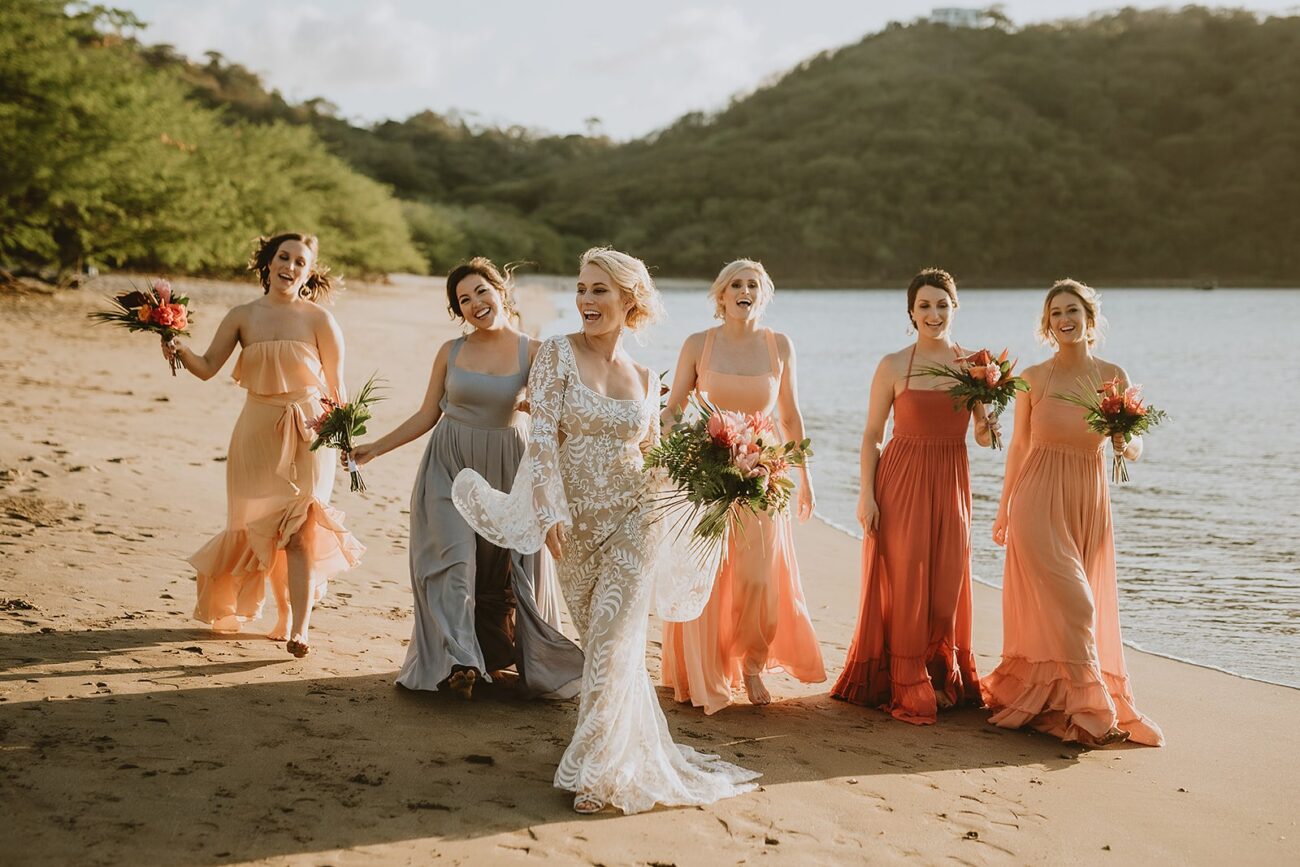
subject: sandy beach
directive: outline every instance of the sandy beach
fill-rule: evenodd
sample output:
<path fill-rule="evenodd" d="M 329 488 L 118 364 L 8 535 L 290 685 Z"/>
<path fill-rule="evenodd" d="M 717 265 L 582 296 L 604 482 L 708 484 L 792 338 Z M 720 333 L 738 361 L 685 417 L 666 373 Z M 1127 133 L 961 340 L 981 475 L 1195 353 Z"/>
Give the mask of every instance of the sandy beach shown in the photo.
<path fill-rule="evenodd" d="M 244 395 L 225 372 L 208 383 L 170 374 L 152 339 L 90 324 L 84 315 L 125 282 L 104 277 L 77 291 L 0 293 L 0 835 L 0 864 L 655 864 L 659 865 L 919 863 L 1300 864 L 1300 759 L 1295 748 L 1300 693 L 1129 650 L 1137 705 L 1164 728 L 1168 747 L 1083 751 L 1037 734 L 997 730 L 972 708 L 943 716 L 935 727 L 914 727 L 828 698 L 829 683 L 804 686 L 779 675 L 768 680 L 777 703 L 760 710 L 741 703 L 710 718 L 659 691 L 676 739 L 762 772 L 759 791 L 708 807 L 579 818 L 550 780 L 576 717 L 576 703 L 521 702 L 507 683 L 480 690 L 469 704 L 447 694 L 412 694 L 392 685 L 410 630 L 406 505 L 422 446 L 413 444 L 365 467 L 369 494 L 350 494 L 341 474 L 333 501 L 368 551 L 361 567 L 338 577 L 313 619 L 312 656 L 297 661 L 262 636 L 270 617 L 238 636 L 215 636 L 191 619 L 195 581 L 185 558 L 223 527 L 223 455 Z M 354 285 L 335 308 L 347 340 L 348 381 L 354 387 L 376 369 L 391 382 L 372 429 L 382 432 L 417 406 L 438 344 L 456 334 L 437 280 L 400 277 L 385 285 Z M 796 530 L 804 586 L 833 678 L 843 660 L 857 613 L 859 542 L 816 520 Z M 227 306 L 258 294 L 253 284 L 178 279 L 199 313 L 192 344 L 202 349 Z M 975 638 L 981 673 L 993 669 L 1001 645 L 1000 594 L 977 585 Z M 525 325 L 533 330 L 550 316 L 551 298 L 539 290 L 523 294 Z M 648 658 L 657 674 L 659 627 L 654 624 Z"/>

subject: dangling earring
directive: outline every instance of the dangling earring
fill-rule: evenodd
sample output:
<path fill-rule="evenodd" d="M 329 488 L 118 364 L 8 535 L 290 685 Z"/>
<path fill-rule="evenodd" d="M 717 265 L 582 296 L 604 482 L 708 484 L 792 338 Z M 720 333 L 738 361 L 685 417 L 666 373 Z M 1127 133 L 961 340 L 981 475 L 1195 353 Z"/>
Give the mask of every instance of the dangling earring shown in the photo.
<path fill-rule="evenodd" d="M 906 335 L 909 336 L 916 334 L 916 330 L 914 321 L 909 315 L 909 324 L 905 332 Z"/>

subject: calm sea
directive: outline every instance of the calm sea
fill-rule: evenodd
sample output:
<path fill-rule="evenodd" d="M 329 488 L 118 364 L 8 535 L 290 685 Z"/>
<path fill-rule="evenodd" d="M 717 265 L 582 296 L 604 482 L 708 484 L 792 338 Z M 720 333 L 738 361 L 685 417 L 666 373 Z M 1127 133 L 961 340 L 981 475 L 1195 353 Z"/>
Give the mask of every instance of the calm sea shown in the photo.
<path fill-rule="evenodd" d="M 1173 419 L 1149 436 L 1143 461 L 1131 465 L 1132 482 L 1112 488 L 1123 626 L 1127 642 L 1140 648 L 1260 679 L 1300 688 L 1300 362 L 1286 356 L 1291 329 L 1300 319 L 1300 290 L 1109 290 L 1102 295 L 1110 326 L 1098 355 L 1123 365 L 1152 403 L 1168 411 Z M 792 337 L 797 351 L 801 406 L 817 453 L 816 476 L 820 515 L 855 534 L 859 444 L 871 375 L 880 355 L 909 344 L 903 291 L 779 289 L 765 322 Z M 1017 290 L 964 290 L 953 333 L 964 346 L 1009 347 L 1022 366 L 1049 357 L 1049 350 L 1034 343 L 1033 332 L 1043 293 Z M 659 371 L 673 367 L 684 336 L 713 324 L 703 283 L 664 286 L 669 319 L 629 346 L 637 359 Z M 1003 453 L 977 448 L 971 439 L 974 571 L 978 579 L 1000 586 L 1004 553 L 989 539 L 1002 479 Z M 563 315 L 547 333 L 576 330 L 578 321 L 567 293 L 556 297 Z M 1003 431 L 1012 429 L 1008 411 Z"/>

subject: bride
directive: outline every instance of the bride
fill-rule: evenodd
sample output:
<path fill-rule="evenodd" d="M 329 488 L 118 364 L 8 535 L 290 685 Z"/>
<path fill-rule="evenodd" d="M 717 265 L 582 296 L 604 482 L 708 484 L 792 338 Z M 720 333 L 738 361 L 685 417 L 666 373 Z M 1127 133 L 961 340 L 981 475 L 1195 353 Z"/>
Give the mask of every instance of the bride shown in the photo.
<path fill-rule="evenodd" d="M 661 312 L 658 293 L 643 261 L 610 248 L 593 248 L 582 255 L 575 297 L 583 327 L 578 333 L 548 338 L 539 350 L 528 381 L 533 433 L 510 494 L 497 491 L 471 469 L 462 470 L 453 484 L 453 501 L 474 529 L 495 544 L 529 553 L 545 544 L 553 555 L 570 614 L 581 634 L 585 657 L 577 729 L 556 770 L 555 787 L 575 793 L 574 810 L 594 814 L 610 804 L 629 814 L 664 805 L 704 805 L 751 789 L 758 774 L 673 742 L 645 665 L 645 645 L 652 598 L 664 618 L 688 620 L 698 615 L 709 595 L 709 581 L 668 557 L 660 525 L 653 520 L 650 481 L 642 469 L 643 453 L 659 436 L 659 377 L 632 360 L 622 346 L 623 333 L 653 322 Z"/>

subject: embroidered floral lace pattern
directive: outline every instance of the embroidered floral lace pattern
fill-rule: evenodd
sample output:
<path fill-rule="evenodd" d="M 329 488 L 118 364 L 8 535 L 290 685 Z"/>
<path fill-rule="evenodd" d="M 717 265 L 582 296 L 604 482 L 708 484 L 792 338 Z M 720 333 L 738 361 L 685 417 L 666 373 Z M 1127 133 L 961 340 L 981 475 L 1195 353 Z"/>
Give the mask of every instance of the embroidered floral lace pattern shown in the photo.
<path fill-rule="evenodd" d="M 492 543 L 529 553 L 540 548 L 551 525 L 564 524 L 568 532 L 563 558 L 557 562 L 558 577 L 571 615 L 582 636 L 585 660 L 577 728 L 556 772 L 555 785 L 564 790 L 589 793 L 631 814 L 664 805 L 706 804 L 751 789 L 755 773 L 673 742 L 645 665 L 646 634 L 652 600 L 663 613 L 696 616 L 710 590 L 705 570 L 686 568 L 655 520 L 652 480 L 643 472 L 642 448 L 659 437 L 658 377 L 653 377 L 646 399 L 618 400 L 595 393 L 581 382 L 568 337 L 549 338 L 540 349 L 528 382 L 533 422 L 529 449 L 509 494 L 494 490 L 472 470 L 463 470 L 455 480 L 452 499 L 470 524 Z"/>

